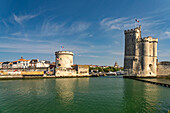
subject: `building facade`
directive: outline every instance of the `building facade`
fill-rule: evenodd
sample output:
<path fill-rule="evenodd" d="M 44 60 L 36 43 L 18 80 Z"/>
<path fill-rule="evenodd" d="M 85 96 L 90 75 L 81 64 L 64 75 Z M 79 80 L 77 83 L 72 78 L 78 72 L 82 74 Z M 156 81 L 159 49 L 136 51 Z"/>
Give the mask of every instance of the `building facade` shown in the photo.
<path fill-rule="evenodd" d="M 89 66 L 87 65 L 75 65 L 73 68 L 77 71 L 78 75 L 87 76 L 89 75 Z"/>
<path fill-rule="evenodd" d="M 129 76 L 146 77 L 155 77 L 157 74 L 157 48 L 158 38 L 153 38 L 150 36 L 142 38 L 141 35 L 141 26 L 139 26 L 134 29 L 126 30 L 124 31 L 125 37 L 125 47 L 124 62 L 124 66 L 125 76 Z"/>
<path fill-rule="evenodd" d="M 17 61 L 12 62 L 12 68 L 28 68 L 29 66 L 30 60 L 27 60 L 22 57 L 20 57 L 22 58 L 17 60 Z"/>
<path fill-rule="evenodd" d="M 39 61 L 39 59 L 37 59 L 27 60 L 22 57 L 16 61 L 8 62 L 10 61 L 4 62 L 0 62 L 0 68 L 4 68 L 2 69 L 9 68 L 14 68 L 12 69 L 20 68 L 24 68 L 22 69 L 29 68 L 46 68 L 50 66 L 50 61 L 44 61 L 46 60 Z"/>

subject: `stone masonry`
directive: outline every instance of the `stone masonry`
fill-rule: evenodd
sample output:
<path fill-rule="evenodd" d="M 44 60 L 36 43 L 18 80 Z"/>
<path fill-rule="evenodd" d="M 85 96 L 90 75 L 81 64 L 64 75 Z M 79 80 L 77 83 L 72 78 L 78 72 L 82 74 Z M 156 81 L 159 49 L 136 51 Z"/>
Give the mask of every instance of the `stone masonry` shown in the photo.
<path fill-rule="evenodd" d="M 124 31 L 125 37 L 125 47 L 124 62 L 124 66 L 125 76 L 129 76 L 146 77 L 155 77 L 157 74 L 157 48 L 158 38 L 153 38 L 150 36 L 142 38 L 141 35 L 141 26 L 139 26 L 134 29 L 126 30 Z"/>

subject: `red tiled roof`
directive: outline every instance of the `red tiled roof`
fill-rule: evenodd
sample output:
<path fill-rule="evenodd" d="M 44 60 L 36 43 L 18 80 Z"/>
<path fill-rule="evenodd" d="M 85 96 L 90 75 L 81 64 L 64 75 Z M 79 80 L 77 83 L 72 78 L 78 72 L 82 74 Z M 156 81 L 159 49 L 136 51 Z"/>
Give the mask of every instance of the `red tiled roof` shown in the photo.
<path fill-rule="evenodd" d="M 29 61 L 31 60 L 22 59 L 17 60 L 20 61 Z"/>

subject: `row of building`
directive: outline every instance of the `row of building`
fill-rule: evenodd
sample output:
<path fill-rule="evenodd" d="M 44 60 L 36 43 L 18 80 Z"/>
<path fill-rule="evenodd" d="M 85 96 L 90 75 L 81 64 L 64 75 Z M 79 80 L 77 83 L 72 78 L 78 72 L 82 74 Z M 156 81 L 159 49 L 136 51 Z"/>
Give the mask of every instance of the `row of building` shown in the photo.
<path fill-rule="evenodd" d="M 22 57 L 16 61 L 8 62 L 10 61 L 4 62 L 0 62 L 0 75 L 17 75 L 21 77 L 24 76 L 33 76 L 35 77 L 40 75 L 43 76 L 48 76 L 54 75 L 57 77 L 68 77 L 85 76 L 89 76 L 89 66 L 87 65 L 81 65 L 73 64 L 73 52 L 67 51 L 57 51 L 56 53 L 55 51 L 56 58 L 56 62 L 51 63 L 51 65 L 49 61 L 39 61 L 38 59 L 34 59 L 30 60 L 25 59 Z"/>
<path fill-rule="evenodd" d="M 9 62 L 9 61 L 4 62 L 0 62 L 0 69 L 1 73 L 3 73 L 2 75 L 14 74 L 28 75 L 31 74 L 37 75 L 38 74 L 44 74 L 49 73 L 49 72 L 57 77 L 67 77 L 84 76 L 90 76 L 89 73 L 89 67 L 94 66 L 92 65 L 83 65 L 73 64 L 73 59 L 74 53 L 69 51 L 57 51 L 56 53 L 55 51 L 56 58 L 56 62 L 54 62 L 51 64 L 50 65 L 50 61 L 39 61 L 39 59 L 35 59 L 29 60 L 25 59 L 22 57 L 16 61 Z M 119 68 L 118 63 L 117 65 L 117 61 L 114 66 L 115 68 Z M 6 73 L 7 72 L 9 73 Z"/>
<path fill-rule="evenodd" d="M 8 61 L 4 62 L 0 62 L 0 69 L 4 69 L 11 68 L 15 69 L 16 68 L 40 68 L 43 67 L 41 68 L 48 67 L 50 66 L 50 61 L 44 61 L 46 60 L 39 61 L 39 59 L 37 59 L 27 60 L 22 57 L 16 61 L 10 61 L 12 62 Z"/>

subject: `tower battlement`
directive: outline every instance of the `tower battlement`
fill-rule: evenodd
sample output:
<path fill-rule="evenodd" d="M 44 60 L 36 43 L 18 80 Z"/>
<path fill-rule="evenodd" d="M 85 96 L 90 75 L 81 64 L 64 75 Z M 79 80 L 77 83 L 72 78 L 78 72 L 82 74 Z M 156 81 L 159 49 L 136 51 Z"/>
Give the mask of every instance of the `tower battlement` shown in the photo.
<path fill-rule="evenodd" d="M 64 54 L 73 55 L 74 53 L 70 51 L 58 51 L 54 53 L 57 54 Z"/>
<path fill-rule="evenodd" d="M 154 38 L 150 36 L 146 37 L 145 38 L 144 36 L 143 41 L 155 42 L 158 42 L 158 38 Z"/>
<path fill-rule="evenodd" d="M 140 26 L 138 27 L 137 27 L 133 29 L 124 30 L 125 35 L 126 34 L 133 33 L 141 31 L 141 26 Z"/>

